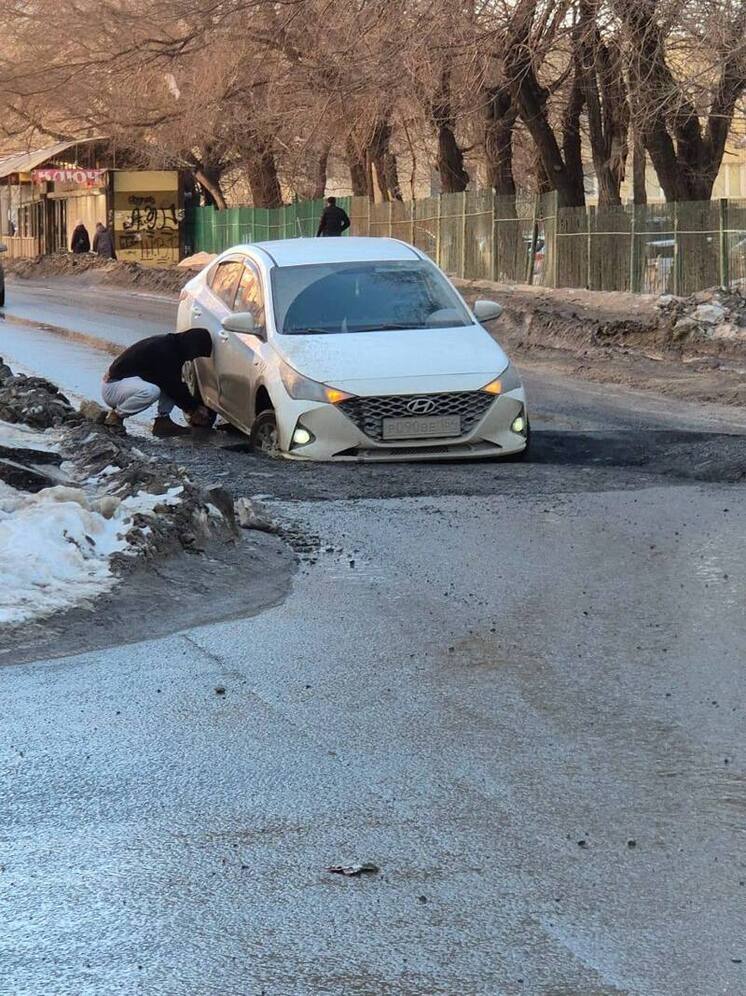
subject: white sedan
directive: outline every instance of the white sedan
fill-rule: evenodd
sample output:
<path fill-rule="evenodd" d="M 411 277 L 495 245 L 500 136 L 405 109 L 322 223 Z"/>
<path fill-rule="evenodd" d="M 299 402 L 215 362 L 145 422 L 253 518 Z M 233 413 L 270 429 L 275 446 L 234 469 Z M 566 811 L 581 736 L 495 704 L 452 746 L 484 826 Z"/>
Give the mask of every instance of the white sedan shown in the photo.
<path fill-rule="evenodd" d="M 316 460 L 397 460 L 518 455 L 527 451 L 529 428 L 524 390 L 517 371 L 483 324 L 500 316 L 500 305 L 478 300 L 472 312 L 444 274 L 419 250 L 402 242 L 382 238 L 293 239 L 238 246 L 222 254 L 185 286 L 179 302 L 178 331 L 205 326 L 213 337 L 213 353 L 185 371 L 185 379 L 197 397 L 249 436 L 256 448 L 288 457 Z"/>

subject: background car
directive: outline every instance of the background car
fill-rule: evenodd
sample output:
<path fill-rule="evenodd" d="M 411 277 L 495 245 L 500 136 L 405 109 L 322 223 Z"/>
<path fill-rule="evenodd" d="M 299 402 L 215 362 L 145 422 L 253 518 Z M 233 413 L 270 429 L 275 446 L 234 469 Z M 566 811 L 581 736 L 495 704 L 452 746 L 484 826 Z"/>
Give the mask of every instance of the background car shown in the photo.
<path fill-rule="evenodd" d="M 519 375 L 482 323 L 498 318 L 502 309 L 494 302 L 478 301 L 472 313 L 446 276 L 418 249 L 396 240 L 379 238 L 299 239 L 236 247 L 226 252 L 187 284 L 178 303 L 178 331 L 202 325 L 213 337 L 213 356 L 195 361 L 184 376 L 197 397 L 250 437 L 256 448 L 298 458 L 325 460 L 420 459 L 517 455 L 527 451 L 529 429 L 524 391 Z"/>

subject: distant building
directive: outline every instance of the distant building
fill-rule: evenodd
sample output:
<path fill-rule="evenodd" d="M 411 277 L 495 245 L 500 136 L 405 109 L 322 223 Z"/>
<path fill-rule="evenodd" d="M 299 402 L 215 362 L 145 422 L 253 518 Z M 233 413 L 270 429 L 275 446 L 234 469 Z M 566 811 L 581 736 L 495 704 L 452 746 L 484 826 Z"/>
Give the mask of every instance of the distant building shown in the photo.
<path fill-rule="evenodd" d="M 92 241 L 98 221 L 113 229 L 117 258 L 149 265 L 166 265 L 181 258 L 185 233 L 182 177 L 179 171 L 127 169 L 128 162 L 118 161 L 110 141 L 100 137 L 60 143 L 37 150 L 0 155 L 0 234 L 11 256 L 33 256 L 69 250 L 72 232 L 78 221 L 84 222 Z"/>

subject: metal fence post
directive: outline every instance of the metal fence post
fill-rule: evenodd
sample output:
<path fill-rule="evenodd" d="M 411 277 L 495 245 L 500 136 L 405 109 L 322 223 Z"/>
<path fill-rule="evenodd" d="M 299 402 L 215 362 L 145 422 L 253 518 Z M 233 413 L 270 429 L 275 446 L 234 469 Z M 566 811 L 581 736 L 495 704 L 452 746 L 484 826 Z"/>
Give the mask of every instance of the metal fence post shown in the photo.
<path fill-rule="evenodd" d="M 672 267 L 673 271 L 673 285 L 672 289 L 674 295 L 678 296 L 680 292 L 680 276 L 679 227 L 679 217 L 678 202 L 674 200 L 673 205 L 674 251 Z"/>
<path fill-rule="evenodd" d="M 497 283 L 499 271 L 499 259 L 497 233 L 497 197 L 493 187 L 491 199 L 491 280 Z"/>
<path fill-rule="evenodd" d="M 467 223 L 467 192 L 463 190 L 461 204 L 462 215 L 461 222 L 461 241 L 460 264 L 460 274 L 462 279 L 466 278 L 466 245 Z"/>
<path fill-rule="evenodd" d="M 371 235 L 371 200 L 369 196 L 367 199 L 367 230 L 366 234 L 369 238 Z"/>
<path fill-rule="evenodd" d="M 416 201 L 413 199 L 410 204 L 410 242 L 413 247 L 416 243 L 415 237 L 416 205 Z"/>
<path fill-rule="evenodd" d="M 442 194 L 438 194 L 437 199 L 436 233 L 436 244 L 435 261 L 438 266 L 441 266 L 442 229 Z"/>
<path fill-rule="evenodd" d="M 389 200 L 388 205 L 388 234 L 389 238 L 393 238 L 393 200 Z"/>
<path fill-rule="evenodd" d="M 728 199 L 722 198 L 719 202 L 719 225 L 720 247 L 720 286 L 725 289 L 728 288 L 730 282 L 728 250 Z"/>
<path fill-rule="evenodd" d="M 529 286 L 533 285 L 534 280 L 535 258 L 538 239 L 538 220 L 540 200 L 540 195 L 537 193 L 534 197 L 532 220 L 531 233 L 529 248 L 527 268 L 527 277 L 526 281 Z"/>
<path fill-rule="evenodd" d="M 593 231 L 593 226 L 594 208 L 591 204 L 586 207 L 586 229 L 587 249 L 586 272 L 586 289 L 592 290 L 592 251 L 593 241 L 592 237 Z"/>
<path fill-rule="evenodd" d="M 559 280 L 559 248 L 560 244 L 559 221 L 559 195 L 557 190 L 552 191 L 552 202 L 554 214 L 554 249 L 552 257 L 552 268 L 551 285 L 555 290 L 558 286 Z"/>
<path fill-rule="evenodd" d="M 637 278 L 638 264 L 637 239 L 636 231 L 637 213 L 637 206 L 633 202 L 630 219 L 630 243 L 629 266 L 629 290 L 634 293 L 639 293 L 639 283 Z"/>

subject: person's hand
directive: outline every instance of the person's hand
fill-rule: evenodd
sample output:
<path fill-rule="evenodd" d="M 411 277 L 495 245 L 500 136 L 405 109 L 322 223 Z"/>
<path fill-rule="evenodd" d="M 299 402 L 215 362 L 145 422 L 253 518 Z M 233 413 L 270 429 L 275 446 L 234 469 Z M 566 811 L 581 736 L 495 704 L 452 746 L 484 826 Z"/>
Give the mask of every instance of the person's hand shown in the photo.
<path fill-rule="evenodd" d="M 192 413 L 187 416 L 188 421 L 191 426 L 201 428 L 207 428 L 211 427 L 213 418 L 211 413 L 204 405 L 199 405 Z"/>

